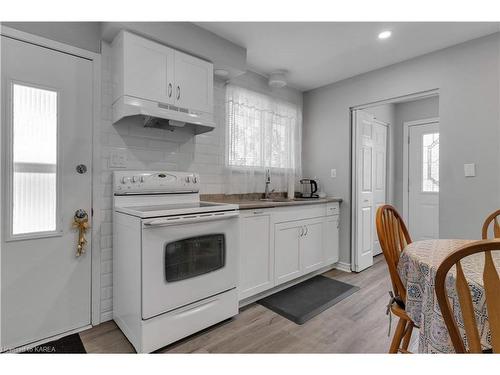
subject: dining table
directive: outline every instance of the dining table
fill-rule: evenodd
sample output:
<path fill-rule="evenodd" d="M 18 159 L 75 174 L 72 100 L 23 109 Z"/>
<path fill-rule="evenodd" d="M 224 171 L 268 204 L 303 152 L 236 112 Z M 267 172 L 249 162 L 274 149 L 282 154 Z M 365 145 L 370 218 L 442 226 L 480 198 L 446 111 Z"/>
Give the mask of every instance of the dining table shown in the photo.
<path fill-rule="evenodd" d="M 434 239 L 411 242 L 402 251 L 398 265 L 398 272 L 407 292 L 405 309 L 408 315 L 419 329 L 418 353 L 451 353 L 455 352 L 439 307 L 435 291 L 435 278 L 438 267 L 447 256 L 458 249 L 477 240 L 454 239 Z M 478 253 L 462 259 L 461 264 L 470 289 L 482 345 L 484 349 L 491 348 L 491 340 L 486 309 L 483 280 L 484 254 Z M 455 265 L 447 275 L 446 284 L 446 289 L 457 325 L 463 337 L 465 332 L 459 304 L 455 286 Z M 500 272 L 500 252 L 493 252 L 493 257 L 496 267 Z"/>

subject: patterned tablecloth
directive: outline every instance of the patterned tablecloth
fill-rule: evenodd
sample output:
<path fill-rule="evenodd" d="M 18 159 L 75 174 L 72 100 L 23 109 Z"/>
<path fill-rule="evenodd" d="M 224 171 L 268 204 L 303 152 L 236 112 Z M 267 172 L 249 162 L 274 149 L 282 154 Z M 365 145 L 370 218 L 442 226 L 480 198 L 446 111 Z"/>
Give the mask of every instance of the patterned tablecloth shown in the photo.
<path fill-rule="evenodd" d="M 438 268 L 444 258 L 458 248 L 474 241 L 468 240 L 427 240 L 414 242 L 406 247 L 402 253 L 398 266 L 398 271 L 407 291 L 406 312 L 419 328 L 419 353 L 448 353 L 454 351 L 448 332 L 441 314 L 435 293 L 435 276 Z M 477 321 L 482 343 L 486 349 L 490 346 L 490 335 L 486 309 L 482 275 L 484 264 L 484 254 L 480 253 L 463 259 L 461 263 L 470 287 Z M 463 335 L 463 321 L 461 316 L 455 288 L 455 267 L 452 267 L 448 275 L 447 284 L 448 295 L 451 301 L 457 323 Z M 500 271 L 500 252 L 493 252 L 493 260 Z"/>

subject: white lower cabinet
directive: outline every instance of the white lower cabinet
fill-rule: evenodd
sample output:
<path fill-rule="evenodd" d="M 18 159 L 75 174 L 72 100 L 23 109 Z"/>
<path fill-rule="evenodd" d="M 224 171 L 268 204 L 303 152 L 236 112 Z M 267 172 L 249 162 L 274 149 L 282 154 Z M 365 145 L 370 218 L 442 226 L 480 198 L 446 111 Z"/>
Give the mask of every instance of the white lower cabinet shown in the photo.
<path fill-rule="evenodd" d="M 275 254 L 275 283 L 276 285 L 295 279 L 301 275 L 300 248 L 300 241 L 304 228 L 300 222 L 294 222 L 290 223 L 275 224 L 275 246 L 274 250 Z"/>
<path fill-rule="evenodd" d="M 240 247 L 239 280 L 239 299 L 241 300 L 266 290 L 274 286 L 274 255 L 271 244 L 271 214 L 263 210 L 257 210 L 255 211 L 242 211 L 240 218 Z"/>
<path fill-rule="evenodd" d="M 324 217 L 317 218 L 276 224 L 275 229 L 275 284 L 278 285 L 319 269 L 325 264 L 324 253 Z"/>
<path fill-rule="evenodd" d="M 293 209 L 277 208 L 258 210 L 246 210 L 240 212 L 240 260 L 239 283 L 239 299 L 242 300 L 263 292 L 281 284 L 288 282 L 337 262 L 339 257 L 339 203 L 326 203 L 321 209 L 319 205 L 298 207 Z"/>
<path fill-rule="evenodd" d="M 303 222 L 305 230 L 300 239 L 300 247 L 301 269 L 303 275 L 314 271 L 325 265 L 324 250 L 324 218 L 317 218 L 315 219 L 311 219 Z"/>
<path fill-rule="evenodd" d="M 339 238 L 340 218 L 338 214 L 333 216 L 327 216 L 324 225 L 324 249 L 325 251 L 324 256 L 326 264 L 331 264 L 336 263 L 339 259 Z"/>

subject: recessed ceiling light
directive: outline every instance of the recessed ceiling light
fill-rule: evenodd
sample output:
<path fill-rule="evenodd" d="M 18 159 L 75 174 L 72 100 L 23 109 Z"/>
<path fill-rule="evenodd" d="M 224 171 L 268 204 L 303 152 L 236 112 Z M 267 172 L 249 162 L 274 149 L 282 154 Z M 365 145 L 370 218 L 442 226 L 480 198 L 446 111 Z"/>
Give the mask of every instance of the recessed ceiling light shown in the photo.
<path fill-rule="evenodd" d="M 378 38 L 381 39 L 385 39 L 389 38 L 392 34 L 392 32 L 388 30 L 384 31 L 383 31 L 378 34 Z"/>

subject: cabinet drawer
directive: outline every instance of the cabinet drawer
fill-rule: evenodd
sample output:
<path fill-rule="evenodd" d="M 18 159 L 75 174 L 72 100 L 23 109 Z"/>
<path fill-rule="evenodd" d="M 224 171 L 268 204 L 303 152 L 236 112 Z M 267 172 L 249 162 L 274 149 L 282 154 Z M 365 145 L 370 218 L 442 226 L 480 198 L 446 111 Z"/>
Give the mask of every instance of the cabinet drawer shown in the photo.
<path fill-rule="evenodd" d="M 340 211 L 339 204 L 338 202 L 331 202 L 333 203 L 328 203 L 326 209 L 326 215 L 328 216 L 335 215 L 339 215 Z"/>
<path fill-rule="evenodd" d="M 276 223 L 288 222 L 308 219 L 319 217 L 324 217 L 326 214 L 326 204 L 315 204 L 305 205 L 293 207 L 283 207 L 275 210 L 274 217 L 275 224 Z"/>

